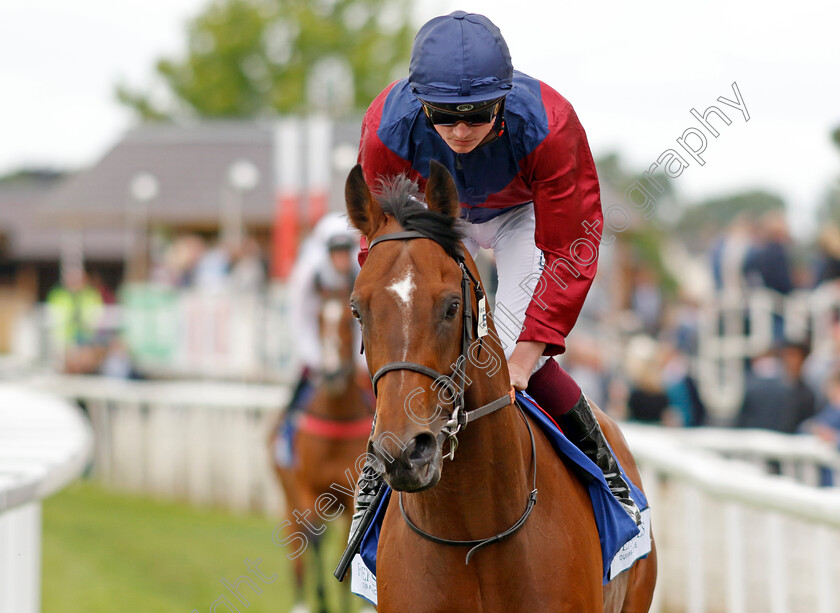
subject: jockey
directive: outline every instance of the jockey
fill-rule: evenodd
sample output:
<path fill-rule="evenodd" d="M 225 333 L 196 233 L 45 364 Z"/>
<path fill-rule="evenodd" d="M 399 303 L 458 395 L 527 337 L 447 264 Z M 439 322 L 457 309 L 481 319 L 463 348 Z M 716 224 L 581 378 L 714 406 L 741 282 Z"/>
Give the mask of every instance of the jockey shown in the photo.
<path fill-rule="evenodd" d="M 577 384 L 552 357 L 565 351 L 565 339 L 576 321 L 594 277 L 603 222 L 598 178 L 584 131 L 570 103 L 545 83 L 513 70 L 509 50 L 498 28 L 483 15 L 457 11 L 428 21 L 419 31 L 413 43 L 408 77 L 391 84 L 370 105 L 363 120 L 359 159 L 367 182 L 404 173 L 424 188 L 432 159 L 447 166 L 459 191 L 464 244 L 474 257 L 480 247 L 494 250 L 499 280 L 494 316 L 507 359 L 512 387 L 526 391 L 555 419 L 569 439 L 602 470 L 610 490 L 638 524 L 640 513 L 587 400 Z M 362 474 L 350 539 L 380 485 L 372 469 L 366 468 Z"/>
<path fill-rule="evenodd" d="M 337 213 L 329 213 L 320 220 L 302 246 L 290 277 L 289 287 L 290 297 L 290 329 L 294 331 L 294 362 L 298 365 L 299 373 L 291 399 L 278 426 L 277 447 L 275 451 L 276 461 L 282 466 L 289 466 L 292 462 L 290 442 L 293 431 L 293 422 L 299 412 L 306 407 L 314 390 L 313 378 L 321 370 L 321 345 L 319 336 L 318 315 L 321 309 L 321 291 L 351 290 L 358 270 L 357 255 L 359 240 L 358 230 L 349 225 L 345 215 Z"/>

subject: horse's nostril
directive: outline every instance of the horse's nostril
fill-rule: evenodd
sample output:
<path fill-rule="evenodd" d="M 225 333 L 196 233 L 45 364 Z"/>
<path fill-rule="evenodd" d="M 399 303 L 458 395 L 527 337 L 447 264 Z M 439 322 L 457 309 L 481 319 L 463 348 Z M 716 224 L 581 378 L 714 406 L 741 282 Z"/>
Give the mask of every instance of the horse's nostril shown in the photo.
<path fill-rule="evenodd" d="M 411 464 L 424 464 L 431 460 L 436 450 L 436 439 L 429 433 L 423 433 L 416 436 L 411 442 L 406 450 L 406 457 Z"/>

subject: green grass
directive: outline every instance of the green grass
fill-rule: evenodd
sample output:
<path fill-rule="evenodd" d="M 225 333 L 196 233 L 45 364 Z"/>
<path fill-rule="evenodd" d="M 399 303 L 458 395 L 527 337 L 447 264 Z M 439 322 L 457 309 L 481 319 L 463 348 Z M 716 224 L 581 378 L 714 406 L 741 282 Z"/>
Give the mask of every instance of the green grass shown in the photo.
<path fill-rule="evenodd" d="M 244 613 L 282 613 L 290 610 L 294 598 L 291 566 L 285 550 L 274 545 L 271 536 L 280 519 L 249 515 L 236 515 L 217 510 L 198 509 L 187 505 L 113 493 L 89 482 L 73 484 L 44 503 L 44 512 L 42 593 L 43 613 L 110 613 L 118 611 L 137 611 L 147 613 L 206 613 L 220 596 L 225 595 Z M 221 583 L 222 577 L 232 583 L 243 574 L 253 580 L 263 592 L 258 596 L 243 583 L 241 593 L 251 604 L 247 607 L 236 600 Z M 332 538 L 328 539 L 325 565 L 334 563 L 340 552 L 340 536 L 334 528 Z M 261 557 L 260 569 L 267 578 L 278 575 L 274 583 L 264 583 L 251 574 L 244 563 L 245 558 L 255 561 Z M 338 584 L 329 574 L 327 580 L 332 600 L 338 599 Z M 218 613 L 228 613 L 226 606 L 217 606 Z"/>

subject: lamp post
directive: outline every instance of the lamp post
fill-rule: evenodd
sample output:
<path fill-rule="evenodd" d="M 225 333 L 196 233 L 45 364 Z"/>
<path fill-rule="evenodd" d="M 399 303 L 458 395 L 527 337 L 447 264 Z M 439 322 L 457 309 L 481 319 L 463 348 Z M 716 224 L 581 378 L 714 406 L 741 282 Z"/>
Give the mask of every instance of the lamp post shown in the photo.
<path fill-rule="evenodd" d="M 146 279 L 147 275 L 149 203 L 156 198 L 159 192 L 159 182 L 155 176 L 147 172 L 140 172 L 131 179 L 129 186 L 130 199 L 128 217 L 130 221 L 130 247 L 127 254 L 127 279 L 131 281 L 141 281 Z"/>
<path fill-rule="evenodd" d="M 223 205 L 221 213 L 221 231 L 222 241 L 231 244 L 237 248 L 241 246 L 244 232 L 243 211 L 244 197 L 245 193 L 252 191 L 258 186 L 260 178 L 259 170 L 254 163 L 246 159 L 235 160 L 228 168 L 227 175 L 227 181 L 232 193 L 227 200 L 227 205 Z"/>

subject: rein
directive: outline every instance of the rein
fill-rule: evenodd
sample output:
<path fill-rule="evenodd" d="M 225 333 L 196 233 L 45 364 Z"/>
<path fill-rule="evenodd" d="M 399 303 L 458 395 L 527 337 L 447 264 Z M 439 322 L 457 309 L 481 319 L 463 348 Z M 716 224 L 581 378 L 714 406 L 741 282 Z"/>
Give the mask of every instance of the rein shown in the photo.
<path fill-rule="evenodd" d="M 536 503 L 537 499 L 536 472 L 536 446 L 532 428 L 518 403 L 517 406 L 518 412 L 527 426 L 530 438 L 531 448 L 532 489 L 529 494 L 525 510 L 518 520 L 506 530 L 493 536 L 482 539 L 470 540 L 454 540 L 437 537 L 426 532 L 413 523 L 404 509 L 402 492 L 398 493 L 400 511 L 404 520 L 411 530 L 423 537 L 437 544 L 452 546 L 466 546 L 470 548 L 466 556 L 466 564 L 468 564 L 473 554 L 483 547 L 502 541 L 516 533 L 526 522 Z"/>
<path fill-rule="evenodd" d="M 392 371 L 409 370 L 426 375 L 449 390 L 454 396 L 452 413 L 436 438 L 441 447 L 447 439 L 450 445 L 449 452 L 444 456 L 453 461 L 458 444 L 457 435 L 471 422 L 511 405 L 516 406 L 528 429 L 531 445 L 532 489 L 529 494 L 525 510 L 518 520 L 506 530 L 488 538 L 472 540 L 452 540 L 434 536 L 424 531 L 411 521 L 404 508 L 402 492 L 399 492 L 399 505 L 402 516 L 409 528 L 422 537 L 437 544 L 471 547 L 466 556 L 467 565 L 474 553 L 485 546 L 504 540 L 514 534 L 525 524 L 535 505 L 537 498 L 536 475 L 536 446 L 532 428 L 515 399 L 515 391 L 512 385 L 507 394 L 476 409 L 465 410 L 465 372 L 469 348 L 474 338 L 473 330 L 476 325 L 473 316 L 471 283 L 474 288 L 476 300 L 480 302 L 486 297 L 480 283 L 466 265 L 463 255 L 458 255 L 455 259 L 462 272 L 462 293 L 463 319 L 461 352 L 450 375 L 445 375 L 430 367 L 410 361 L 397 361 L 388 363 L 378 369 L 372 377 L 373 393 L 377 395 L 377 385 L 382 376 Z M 430 236 L 414 230 L 408 230 L 381 235 L 373 240 L 368 247 L 369 252 L 379 242 L 395 240 L 408 240 L 420 238 L 436 240 Z M 483 342 L 483 334 L 479 333 L 479 353 Z"/>

